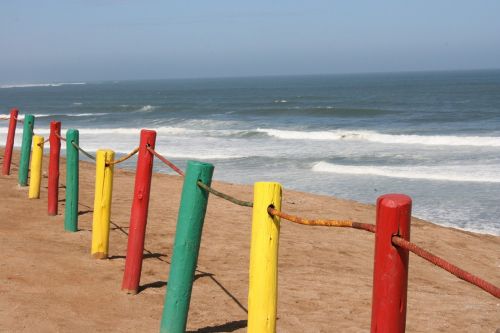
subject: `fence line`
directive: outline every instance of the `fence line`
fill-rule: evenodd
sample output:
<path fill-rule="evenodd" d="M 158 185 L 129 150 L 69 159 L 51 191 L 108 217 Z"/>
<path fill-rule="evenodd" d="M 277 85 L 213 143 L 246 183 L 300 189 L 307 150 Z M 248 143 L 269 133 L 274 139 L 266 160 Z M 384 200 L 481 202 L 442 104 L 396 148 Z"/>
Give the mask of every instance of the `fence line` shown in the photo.
<path fill-rule="evenodd" d="M 91 159 L 95 161 L 96 159 L 96 157 L 92 155 L 88 152 L 86 151 L 82 148 L 76 143 L 73 141 L 71 141 L 71 144 L 86 156 Z"/>
<path fill-rule="evenodd" d="M 480 288 L 489 293 L 497 298 L 500 298 L 500 288 L 462 269 L 452 264 L 446 260 L 425 250 L 417 245 L 397 236 L 392 236 L 392 243 L 411 252 L 448 272 L 463 280 Z"/>
<path fill-rule="evenodd" d="M 114 160 L 107 162 L 106 163 L 107 166 L 115 165 L 123 162 L 127 160 L 133 156 L 137 153 L 139 152 L 139 147 L 137 147 L 134 149 L 129 153 L 121 158 L 117 160 Z"/>

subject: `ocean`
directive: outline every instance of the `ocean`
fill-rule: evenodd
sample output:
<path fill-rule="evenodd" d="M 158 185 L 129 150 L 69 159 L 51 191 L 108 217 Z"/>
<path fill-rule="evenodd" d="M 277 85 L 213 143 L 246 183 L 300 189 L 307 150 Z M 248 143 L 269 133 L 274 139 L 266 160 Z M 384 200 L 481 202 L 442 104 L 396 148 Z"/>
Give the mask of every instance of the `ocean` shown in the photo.
<path fill-rule="evenodd" d="M 405 193 L 413 198 L 413 215 L 443 225 L 500 236 L 500 70 L 483 71 L 429 72 L 308 76 L 130 81 L 86 82 L 8 85 L 0 85 L 0 114 L 8 114 L 10 108 L 17 106 L 22 114 L 30 113 L 36 116 L 35 133 L 47 136 L 50 120 L 60 120 L 64 129 L 75 128 L 80 130 L 80 145 L 89 152 L 108 147 L 119 153 L 127 153 L 137 146 L 141 127 L 158 131 L 156 149 L 182 168 L 190 158 L 215 164 L 214 179 L 237 183 L 250 184 L 257 181 L 277 181 L 283 184 L 285 193 L 289 189 L 336 196 L 374 204 L 378 196 L 387 193 Z M 4 145 L 8 122 L 0 120 L 0 143 Z M 155 171 L 173 173 L 157 160 L 155 164 Z M 17 128 L 16 147 L 21 143 L 21 127 Z M 123 166 L 134 169 L 136 160 L 129 160 Z"/>

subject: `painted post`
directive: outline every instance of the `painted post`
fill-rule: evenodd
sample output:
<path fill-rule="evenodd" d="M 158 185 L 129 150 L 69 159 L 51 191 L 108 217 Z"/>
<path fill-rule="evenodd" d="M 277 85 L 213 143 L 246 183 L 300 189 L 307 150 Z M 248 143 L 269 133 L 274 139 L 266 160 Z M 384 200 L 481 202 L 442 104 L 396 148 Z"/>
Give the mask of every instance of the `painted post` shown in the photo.
<path fill-rule="evenodd" d="M 18 113 L 19 113 L 18 109 L 13 108 L 10 112 L 10 118 L 8 132 L 5 146 L 3 162 L 2 169 L 2 175 L 9 175 L 10 171 L 12 156 L 15 134 L 17 123 Z"/>
<path fill-rule="evenodd" d="M 194 276 L 198 258 L 203 226 L 209 193 L 202 189 L 196 184 L 199 180 L 210 187 L 214 166 L 211 164 L 193 161 L 188 161 L 182 193 L 177 223 L 173 253 L 168 281 L 165 301 L 161 324 L 160 333 L 184 333 L 186 328 Z"/>
<path fill-rule="evenodd" d="M 59 178 L 59 172 L 60 154 L 61 142 L 60 138 L 61 132 L 61 123 L 57 121 L 52 121 L 50 124 L 50 134 L 49 138 L 50 146 L 49 164 L 48 179 L 48 215 L 52 216 L 57 215 L 58 211 Z"/>
<path fill-rule="evenodd" d="M 110 217 L 111 209 L 113 178 L 113 165 L 108 163 L 114 160 L 114 152 L 111 150 L 98 150 L 96 154 L 96 170 L 95 193 L 93 214 L 92 235 L 92 241 L 91 254 L 93 258 L 100 259 L 104 259 L 108 257 L 109 245 Z"/>
<path fill-rule="evenodd" d="M 66 175 L 66 195 L 64 225 L 65 230 L 71 232 L 76 232 L 78 229 L 78 212 L 79 182 L 79 151 L 72 143 L 79 145 L 79 131 L 75 129 L 69 129 L 66 133 L 66 156 L 67 160 L 66 162 L 67 166 Z"/>
<path fill-rule="evenodd" d="M 377 199 L 377 213 L 376 226 L 374 271 L 371 328 L 371 332 L 388 332 L 401 333 L 405 332 L 407 295 L 408 267 L 409 251 L 392 245 L 392 236 L 396 235 L 409 241 L 410 237 L 411 206 L 412 202 L 410 197 L 402 194 L 386 194 Z"/>
<path fill-rule="evenodd" d="M 34 125 L 35 121 L 35 117 L 30 114 L 25 116 L 24 120 L 23 135 L 22 140 L 20 161 L 19 168 L 18 178 L 18 182 L 20 186 L 27 186 L 28 182 L 28 177 L 30 157 Z"/>
<path fill-rule="evenodd" d="M 276 210 L 281 210 L 282 188 L 279 183 L 269 182 L 257 182 L 254 186 L 254 203 L 253 208 L 250 262 L 248 306 L 248 333 L 276 333 L 277 298 L 278 251 L 279 239 L 280 221 L 279 217 L 269 215 L 267 211 L 268 207 L 273 206 Z"/>
<path fill-rule="evenodd" d="M 40 195 L 40 191 L 42 172 L 42 163 L 43 153 L 44 137 L 37 135 L 33 135 L 33 145 L 31 161 L 30 174 L 29 190 L 28 197 L 31 199 L 39 199 Z"/>
<path fill-rule="evenodd" d="M 153 161 L 153 156 L 147 149 L 148 146 L 154 149 L 156 136 L 156 131 L 142 129 L 141 132 L 139 150 L 136 171 L 134 194 L 132 203 L 127 251 L 123 281 L 122 282 L 122 289 L 130 294 L 136 294 L 139 287 L 143 256 L 145 235 L 148 211 Z"/>

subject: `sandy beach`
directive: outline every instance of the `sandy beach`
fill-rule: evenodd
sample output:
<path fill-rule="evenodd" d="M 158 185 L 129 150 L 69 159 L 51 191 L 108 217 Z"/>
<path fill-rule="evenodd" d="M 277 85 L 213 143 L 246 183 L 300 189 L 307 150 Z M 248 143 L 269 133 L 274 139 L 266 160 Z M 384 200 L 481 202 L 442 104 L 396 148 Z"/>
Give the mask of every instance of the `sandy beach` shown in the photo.
<path fill-rule="evenodd" d="M 11 175 L 0 177 L 0 251 L 2 255 L 0 274 L 0 332 L 158 332 L 169 270 L 182 182 L 180 177 L 155 173 L 153 180 L 140 293 L 134 296 L 123 293 L 120 289 L 124 267 L 129 219 L 135 172 L 115 169 L 109 260 L 94 260 L 90 255 L 92 211 L 94 188 L 94 166 L 86 162 L 80 163 L 80 200 L 79 233 L 63 232 L 64 188 L 60 192 L 59 216 L 47 217 L 47 156 L 44 160 L 41 199 L 28 200 L 27 189 L 17 186 L 17 168 L 19 156 L 16 150 Z M 278 332 L 366 332 L 370 329 L 374 235 L 360 230 L 303 226 L 282 221 L 279 254 Z M 246 332 L 251 210 L 210 196 L 188 321 L 188 332 Z M 494 332 L 500 328 L 500 300 L 415 256 L 410 254 L 407 326 L 407 332 Z M 496 285 L 500 285 L 500 237 L 473 233 L 439 226 L 414 218 L 412 222 L 411 239 L 421 246 Z M 347 200 L 287 190 L 284 183 L 283 211 L 306 217 L 350 219 L 366 223 L 375 223 L 375 206 Z M 212 187 L 246 200 L 252 200 L 252 186 L 215 182 Z M 66 183 L 63 163 L 60 183 Z M 216 164 L 214 178 L 218 178 Z"/>

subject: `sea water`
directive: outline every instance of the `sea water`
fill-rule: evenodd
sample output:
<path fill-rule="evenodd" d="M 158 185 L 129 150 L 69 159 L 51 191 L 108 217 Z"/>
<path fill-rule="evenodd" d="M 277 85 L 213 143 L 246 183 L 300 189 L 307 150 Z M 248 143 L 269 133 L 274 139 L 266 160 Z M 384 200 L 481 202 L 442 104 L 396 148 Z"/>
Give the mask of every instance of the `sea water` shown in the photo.
<path fill-rule="evenodd" d="M 413 198 L 413 215 L 444 225 L 498 235 L 500 228 L 500 70 L 486 71 L 436 72 L 276 77 L 56 83 L 8 85 L 0 86 L 0 114 L 7 114 L 10 107 L 18 107 L 22 114 L 30 113 L 36 116 L 35 133 L 47 136 L 50 120 L 60 120 L 64 129 L 79 128 L 81 146 L 90 152 L 100 148 L 109 148 L 124 154 L 138 146 L 140 128 L 154 129 L 158 132 L 156 149 L 182 167 L 188 159 L 207 161 L 215 165 L 214 179 L 238 183 L 250 184 L 256 181 L 280 181 L 286 188 L 342 197 L 374 204 L 377 197 L 385 193 L 406 193 Z M 8 122 L 0 121 L 0 142 L 5 142 Z M 171 173 L 160 161 L 155 161 L 155 171 Z M 135 160 L 125 162 L 125 167 L 133 168 Z M 20 146 L 21 139 L 18 133 L 15 145 Z"/>

